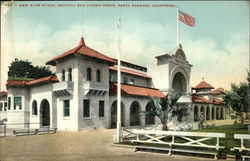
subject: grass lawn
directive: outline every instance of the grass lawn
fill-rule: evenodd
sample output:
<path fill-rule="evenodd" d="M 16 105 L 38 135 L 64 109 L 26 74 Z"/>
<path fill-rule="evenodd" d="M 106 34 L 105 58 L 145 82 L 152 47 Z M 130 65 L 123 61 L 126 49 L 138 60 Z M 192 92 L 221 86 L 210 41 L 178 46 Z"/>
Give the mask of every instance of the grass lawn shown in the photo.
<path fill-rule="evenodd" d="M 231 151 L 230 152 L 230 148 L 236 147 L 240 147 L 240 139 L 234 139 L 234 134 L 249 134 L 247 127 L 247 125 L 223 125 L 225 126 L 220 126 L 208 128 L 206 128 L 198 130 L 194 130 L 192 131 L 203 132 L 220 133 L 224 133 L 226 134 L 226 138 L 220 139 L 220 144 L 221 146 L 225 146 L 225 150 L 222 150 L 228 154 L 235 154 L 235 152 Z M 244 143 L 246 147 L 250 147 L 250 141 L 248 140 L 244 141 Z M 213 141 L 212 139 L 211 141 Z M 209 144 L 209 141 L 208 142 Z"/>

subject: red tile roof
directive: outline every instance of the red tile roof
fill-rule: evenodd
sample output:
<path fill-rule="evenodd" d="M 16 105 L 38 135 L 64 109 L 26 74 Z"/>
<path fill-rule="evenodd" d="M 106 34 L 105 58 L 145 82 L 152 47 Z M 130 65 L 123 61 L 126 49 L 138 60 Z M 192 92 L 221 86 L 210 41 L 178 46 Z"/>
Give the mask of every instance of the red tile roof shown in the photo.
<path fill-rule="evenodd" d="M 58 82 L 58 80 L 56 76 L 49 76 L 47 77 L 41 78 L 28 81 L 27 80 L 23 81 L 25 80 L 8 80 L 6 86 L 30 86 L 39 84 L 53 82 L 51 83 Z"/>
<path fill-rule="evenodd" d="M 59 81 L 57 77 L 55 76 L 49 76 L 47 77 L 46 77 L 38 79 L 33 80 L 28 82 L 27 84 L 30 85 L 34 85 L 47 82 L 58 82 Z"/>
<path fill-rule="evenodd" d="M 26 84 L 30 81 L 24 80 L 8 80 L 6 86 L 23 86 L 28 85 Z"/>
<path fill-rule="evenodd" d="M 207 83 L 208 82 L 202 81 L 197 85 L 195 85 L 197 86 L 193 88 L 195 89 L 214 89 L 214 87 Z"/>
<path fill-rule="evenodd" d="M 118 62 L 116 60 L 105 55 L 97 51 L 86 46 L 85 42 L 84 41 L 83 36 L 80 40 L 80 41 L 79 45 L 72 49 L 71 49 L 68 51 L 58 56 L 57 56 L 46 63 L 46 64 L 51 65 L 55 65 L 55 61 L 63 58 L 67 56 L 75 54 L 79 54 L 91 57 L 102 60 L 113 63 L 114 63 Z"/>
<path fill-rule="evenodd" d="M 127 69 L 123 68 L 121 68 L 121 72 L 124 73 L 135 75 L 141 77 L 148 78 L 152 78 L 146 74 L 142 73 Z M 109 70 L 117 71 L 117 67 L 112 66 L 108 68 L 110 69 Z"/>
<path fill-rule="evenodd" d="M 212 91 L 212 93 L 216 95 L 220 95 L 228 92 L 228 91 L 220 87 L 221 88 L 218 88 Z"/>
<path fill-rule="evenodd" d="M 211 103 L 211 102 L 202 96 L 194 95 L 192 95 L 192 102 L 197 103 Z"/>
<path fill-rule="evenodd" d="M 202 96 L 196 95 L 192 95 L 192 102 L 195 103 L 205 103 L 219 105 L 223 105 L 224 104 L 222 100 L 218 99 L 213 99 L 213 101 L 210 101 L 205 98 Z"/>
<path fill-rule="evenodd" d="M 160 89 L 150 88 L 144 87 L 131 85 L 125 84 L 121 84 L 122 95 L 123 94 L 134 95 L 139 96 L 154 97 L 158 97 L 162 98 L 166 96 L 158 90 Z M 117 91 L 117 83 L 110 83 L 110 92 L 112 93 L 116 93 Z"/>
<path fill-rule="evenodd" d="M 1 90 L 0 95 L 7 95 L 7 92 L 3 91 L 2 92 Z"/>
<path fill-rule="evenodd" d="M 224 104 L 222 100 L 218 99 L 213 99 L 213 104 L 219 105 L 223 105 Z"/>

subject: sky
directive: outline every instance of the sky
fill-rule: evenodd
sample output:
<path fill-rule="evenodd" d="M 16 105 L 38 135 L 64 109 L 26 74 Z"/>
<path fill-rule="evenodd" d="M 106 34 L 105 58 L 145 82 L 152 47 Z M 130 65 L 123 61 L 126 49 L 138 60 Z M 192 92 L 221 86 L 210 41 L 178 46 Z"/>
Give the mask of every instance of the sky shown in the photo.
<path fill-rule="evenodd" d="M 246 74 L 249 67 L 249 1 L 176 1 L 140 1 L 134 2 L 130 1 L 126 2 L 105 1 L 99 2 L 94 1 L 80 2 L 58 1 L 56 2 L 1 2 L 1 90 L 6 90 L 5 85 L 7 78 L 8 65 L 16 58 L 30 61 L 35 65 L 45 65 L 46 62 L 56 56 L 76 46 L 79 42 L 81 37 L 84 37 L 86 45 L 110 57 L 116 58 L 117 52 L 117 27 L 118 19 L 121 18 L 121 44 L 122 60 L 141 65 L 146 66 L 156 63 L 155 56 L 167 53 L 176 47 L 176 28 L 177 24 L 176 15 L 176 7 L 153 7 L 156 5 L 175 5 L 179 7 L 181 11 L 185 12 L 195 17 L 196 27 L 190 27 L 179 21 L 179 32 L 180 42 L 185 53 L 189 63 L 193 65 L 191 75 L 191 85 L 194 86 L 198 84 L 204 76 L 205 81 L 209 83 L 216 88 L 220 87 L 230 89 L 230 83 L 238 83 L 246 80 Z M 132 4 L 150 5 L 152 7 L 132 7 Z M 114 7 L 102 7 L 103 4 L 117 5 Z M 71 7 L 64 5 L 74 5 Z M 93 6 L 98 4 L 102 6 Z"/>

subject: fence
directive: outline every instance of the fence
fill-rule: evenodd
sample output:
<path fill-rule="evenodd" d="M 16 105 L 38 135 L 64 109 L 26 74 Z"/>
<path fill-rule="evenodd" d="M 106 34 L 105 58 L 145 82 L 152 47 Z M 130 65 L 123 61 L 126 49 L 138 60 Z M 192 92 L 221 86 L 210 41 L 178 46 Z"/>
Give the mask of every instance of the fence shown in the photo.
<path fill-rule="evenodd" d="M 220 145 L 220 138 L 225 138 L 225 133 L 214 133 L 194 132 L 172 131 L 158 131 L 152 130 L 148 131 L 144 130 L 129 130 L 123 129 L 122 132 L 122 142 L 127 142 L 131 143 L 135 145 L 135 151 L 139 149 L 148 149 L 165 150 L 169 151 L 169 155 L 173 152 L 185 152 L 192 153 L 207 154 L 214 155 L 214 156 L 216 160 L 219 150 L 219 149 L 223 149 L 224 147 Z M 189 148 L 185 148 L 187 147 L 194 147 L 199 148 L 197 151 L 197 149 L 193 150 Z M 206 149 L 213 149 L 216 151 L 211 151 Z M 211 142 L 206 142 L 209 140 L 215 140 Z M 203 148 L 203 150 L 198 150 L 201 148 Z M 154 146 L 152 145 L 157 145 L 158 143 L 158 146 Z M 137 144 L 140 143 L 140 145 Z M 168 145 L 168 147 L 165 146 Z"/>
<path fill-rule="evenodd" d="M 54 133 L 56 132 L 56 128 L 53 128 L 49 126 L 42 126 L 42 124 L 40 123 L 33 123 L 28 122 L 24 123 L 4 123 L 0 125 L 0 138 L 2 138 L 8 136 L 29 135 L 40 134 L 45 133 L 49 133 L 53 132 Z"/>

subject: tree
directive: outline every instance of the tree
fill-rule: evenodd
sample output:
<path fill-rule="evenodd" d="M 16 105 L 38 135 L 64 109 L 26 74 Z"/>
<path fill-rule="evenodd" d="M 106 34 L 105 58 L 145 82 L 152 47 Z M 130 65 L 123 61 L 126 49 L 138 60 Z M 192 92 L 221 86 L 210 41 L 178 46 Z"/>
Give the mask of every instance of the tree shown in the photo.
<path fill-rule="evenodd" d="M 177 121 L 181 121 L 183 117 L 188 115 L 187 110 L 187 106 L 182 104 L 177 104 L 178 99 L 181 97 L 181 94 L 177 92 L 173 92 L 172 94 L 160 99 L 161 98 L 152 98 L 153 105 L 153 109 L 150 111 L 143 111 L 143 113 L 145 116 L 146 117 L 157 117 L 160 119 L 162 126 L 162 130 L 168 130 L 168 128 L 167 123 L 173 119 L 175 116 L 177 119 Z"/>
<path fill-rule="evenodd" d="M 250 71 L 247 71 L 248 76 L 247 78 L 247 82 L 242 82 L 238 85 L 237 85 L 233 83 L 231 85 L 231 91 L 227 93 L 224 94 L 224 102 L 231 107 L 236 112 L 235 115 L 236 118 L 235 123 L 238 123 L 238 119 L 240 124 L 243 124 L 244 122 L 243 112 L 250 112 Z"/>
<path fill-rule="evenodd" d="M 52 75 L 52 71 L 48 68 L 50 67 L 42 66 L 33 66 L 32 63 L 27 60 L 23 61 L 25 60 L 15 58 L 14 61 L 12 61 L 9 67 L 8 76 L 10 79 L 11 77 L 18 78 L 33 78 L 35 79 L 45 77 L 47 76 Z"/>

